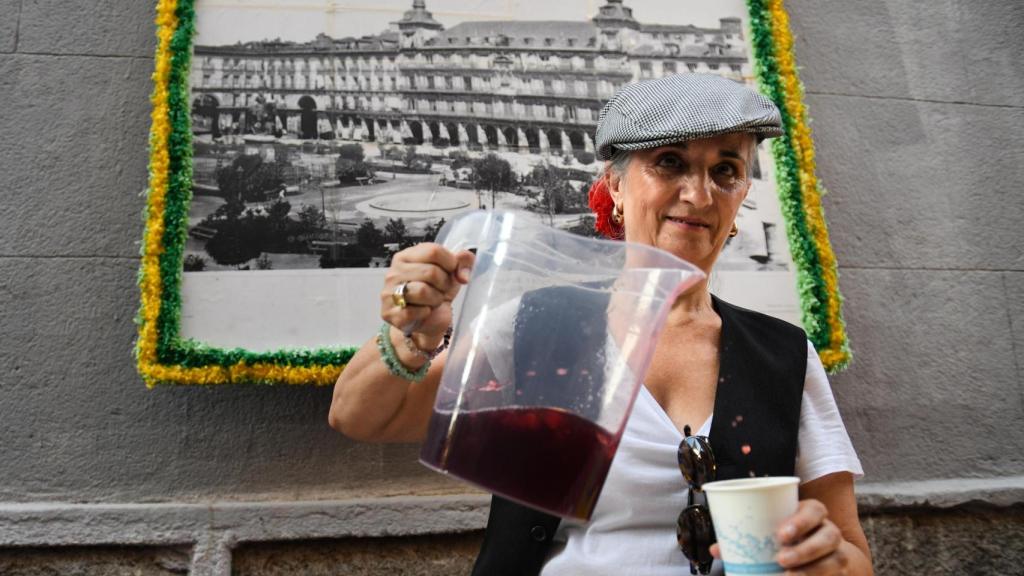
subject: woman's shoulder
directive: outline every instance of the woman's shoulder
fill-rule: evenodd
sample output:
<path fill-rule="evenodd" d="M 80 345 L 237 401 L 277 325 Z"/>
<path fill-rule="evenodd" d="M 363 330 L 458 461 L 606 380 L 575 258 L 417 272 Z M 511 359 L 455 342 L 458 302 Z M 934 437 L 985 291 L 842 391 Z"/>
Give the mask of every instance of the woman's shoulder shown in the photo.
<path fill-rule="evenodd" d="M 723 327 L 722 338 L 723 346 L 742 349 L 748 363 L 758 357 L 767 369 L 779 370 L 793 375 L 798 381 L 802 382 L 806 374 L 808 358 L 808 342 L 806 332 L 800 327 L 775 317 L 728 303 L 716 298 L 714 302 L 721 318 Z"/>
<path fill-rule="evenodd" d="M 761 312 L 749 309 L 727 302 L 716 296 L 712 295 L 713 302 L 718 313 L 722 316 L 732 325 L 736 325 L 749 331 L 760 333 L 774 334 L 789 339 L 797 339 L 803 347 L 807 339 L 806 333 L 803 328 L 781 319 Z"/>

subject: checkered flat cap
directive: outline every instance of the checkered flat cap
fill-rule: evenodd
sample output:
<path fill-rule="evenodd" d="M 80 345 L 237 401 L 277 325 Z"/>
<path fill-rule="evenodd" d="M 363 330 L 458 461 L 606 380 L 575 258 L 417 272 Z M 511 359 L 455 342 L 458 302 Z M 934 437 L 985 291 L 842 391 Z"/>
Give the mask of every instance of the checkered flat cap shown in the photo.
<path fill-rule="evenodd" d="M 781 116 L 775 104 L 769 99 L 743 84 L 717 75 L 684 73 L 631 84 L 622 88 L 607 102 L 600 112 L 596 134 L 597 157 L 608 161 L 616 150 L 641 150 L 683 141 L 739 132 L 756 134 L 759 140 L 782 135 Z"/>

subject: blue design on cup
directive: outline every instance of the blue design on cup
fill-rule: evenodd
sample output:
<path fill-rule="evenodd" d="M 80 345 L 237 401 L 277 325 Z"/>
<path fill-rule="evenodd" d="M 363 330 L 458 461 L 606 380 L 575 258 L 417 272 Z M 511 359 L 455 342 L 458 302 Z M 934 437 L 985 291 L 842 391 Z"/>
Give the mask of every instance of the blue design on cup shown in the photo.
<path fill-rule="evenodd" d="M 744 563 L 737 563 L 723 562 L 726 573 L 730 575 L 737 574 L 754 574 L 759 575 L 780 574 L 786 571 L 778 564 L 774 562 L 746 564 Z"/>
<path fill-rule="evenodd" d="M 732 560 L 723 562 L 727 575 L 750 574 L 766 575 L 773 574 L 781 574 L 786 571 L 774 561 L 775 556 L 779 549 L 779 545 L 771 534 L 761 538 L 741 528 L 731 527 L 725 527 L 717 531 L 717 538 L 722 546 L 728 548 Z"/>
<path fill-rule="evenodd" d="M 773 559 L 779 548 L 773 536 L 769 535 L 759 538 L 750 533 L 740 529 L 734 530 L 723 529 L 716 532 L 719 541 L 724 542 L 731 552 L 742 557 L 750 563 L 761 563 Z"/>

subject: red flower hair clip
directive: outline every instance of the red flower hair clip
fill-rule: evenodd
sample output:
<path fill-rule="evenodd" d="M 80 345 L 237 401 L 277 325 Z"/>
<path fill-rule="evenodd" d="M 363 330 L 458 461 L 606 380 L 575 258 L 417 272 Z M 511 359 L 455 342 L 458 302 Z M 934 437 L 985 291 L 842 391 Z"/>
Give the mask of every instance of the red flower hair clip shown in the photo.
<path fill-rule="evenodd" d="M 624 238 L 624 230 L 622 226 L 614 222 L 612 218 L 614 207 L 614 201 L 609 192 L 606 176 L 602 176 L 594 182 L 588 193 L 588 203 L 596 218 L 595 228 L 598 233 L 610 239 L 620 240 Z"/>

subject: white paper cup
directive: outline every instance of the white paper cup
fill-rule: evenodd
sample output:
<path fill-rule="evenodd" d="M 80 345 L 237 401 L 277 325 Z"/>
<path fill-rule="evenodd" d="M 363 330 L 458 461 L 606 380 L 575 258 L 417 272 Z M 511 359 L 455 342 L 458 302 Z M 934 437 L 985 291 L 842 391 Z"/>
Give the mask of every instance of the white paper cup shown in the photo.
<path fill-rule="evenodd" d="M 726 575 L 769 575 L 782 574 L 785 570 L 776 563 L 776 556 L 780 548 L 775 538 L 775 533 L 781 523 L 797 511 L 799 477 L 761 477 L 712 482 L 702 486 L 705 492 L 722 558 Z"/>

